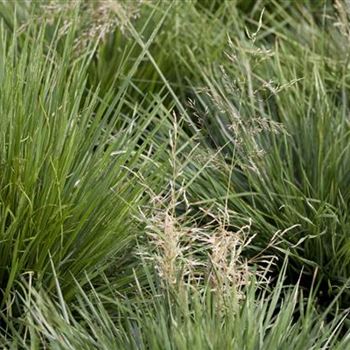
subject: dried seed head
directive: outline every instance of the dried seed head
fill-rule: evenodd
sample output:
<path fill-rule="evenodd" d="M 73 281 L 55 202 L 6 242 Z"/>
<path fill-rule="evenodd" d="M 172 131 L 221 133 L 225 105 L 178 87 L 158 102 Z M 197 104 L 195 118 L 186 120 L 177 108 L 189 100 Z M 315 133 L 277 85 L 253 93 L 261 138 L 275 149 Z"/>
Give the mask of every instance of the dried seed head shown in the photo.
<path fill-rule="evenodd" d="M 91 40 L 104 40 L 108 34 L 113 32 L 116 28 L 120 29 L 122 33 L 127 34 L 128 25 L 130 21 L 136 19 L 140 14 L 140 10 L 143 0 L 100 0 L 81 2 L 83 1 L 69 1 L 49 0 L 39 6 L 39 12 L 38 16 L 49 23 L 53 23 L 59 18 L 63 18 L 64 20 L 60 28 L 59 35 L 64 36 L 72 24 L 73 13 L 78 10 L 78 32 L 75 41 L 75 48 L 79 51 L 85 48 Z"/>

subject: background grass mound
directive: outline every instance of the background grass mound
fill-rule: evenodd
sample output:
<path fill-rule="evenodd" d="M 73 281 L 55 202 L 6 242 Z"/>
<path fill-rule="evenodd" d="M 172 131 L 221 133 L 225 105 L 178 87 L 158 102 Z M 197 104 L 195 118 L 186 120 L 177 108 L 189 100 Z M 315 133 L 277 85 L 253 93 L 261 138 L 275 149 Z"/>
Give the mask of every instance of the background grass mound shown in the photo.
<path fill-rule="evenodd" d="M 350 11 L 345 2 L 271 1 L 106 1 L 80 1 L 0 2 L 0 257 L 1 337 L 4 348 L 111 349 L 207 349 L 235 348 L 348 349 L 349 212 L 350 187 L 348 47 Z"/>

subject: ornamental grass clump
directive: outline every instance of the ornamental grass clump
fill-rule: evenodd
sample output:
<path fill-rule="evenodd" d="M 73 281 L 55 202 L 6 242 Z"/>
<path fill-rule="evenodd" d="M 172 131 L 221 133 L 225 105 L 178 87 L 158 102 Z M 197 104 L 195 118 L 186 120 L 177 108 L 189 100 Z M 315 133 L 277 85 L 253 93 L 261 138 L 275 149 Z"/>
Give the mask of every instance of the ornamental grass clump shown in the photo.
<path fill-rule="evenodd" d="M 199 1 L 109 1 L 0 1 L 0 347 L 15 349 L 53 348 L 58 349 L 349 349 L 349 297 L 350 260 L 349 249 L 350 158 L 349 145 L 349 7 L 342 1 Z"/>
<path fill-rule="evenodd" d="M 12 339 L 2 334 L 0 339 L 5 346 L 12 349 L 31 349 L 39 344 L 45 348 L 66 349 L 155 349 L 246 349 L 250 350 L 259 349 L 266 350 L 282 348 L 287 349 L 320 349 L 344 350 L 349 347 L 350 335 L 345 331 L 340 337 L 346 314 L 339 312 L 329 320 L 329 308 L 324 314 L 317 311 L 314 297 L 310 294 L 306 298 L 298 284 L 292 287 L 284 284 L 285 265 L 273 289 L 261 289 L 261 284 L 252 276 L 249 284 L 242 288 L 244 298 L 238 299 L 234 291 L 228 289 L 223 303 L 220 295 L 209 287 L 203 289 L 188 285 L 180 293 L 173 289 L 164 289 L 150 270 L 145 270 L 149 283 L 146 289 L 139 287 L 132 301 L 124 297 L 110 287 L 103 292 L 92 289 L 88 293 L 79 288 L 72 303 L 68 304 L 62 299 L 55 300 L 42 291 L 27 285 L 22 286 L 22 299 L 27 311 L 21 320 L 22 326 L 26 331 Z M 61 287 L 57 282 L 57 290 Z"/>
<path fill-rule="evenodd" d="M 156 96 L 147 113 L 140 104 L 140 110 L 135 104 L 132 115 L 123 115 L 119 111 L 126 102 L 125 98 L 112 94 L 113 88 L 101 99 L 96 91 L 87 88 L 87 71 L 94 51 L 91 47 L 86 54 L 77 58 L 74 52 L 74 28 L 70 29 L 64 40 L 62 54 L 57 53 L 56 45 L 62 45 L 62 41 L 54 37 L 48 46 L 44 39 L 46 27 L 33 26 L 28 29 L 28 35 L 18 34 L 21 38 L 26 37 L 23 44 L 19 49 L 16 34 L 10 36 L 2 25 L 0 49 L 0 231 L 1 248 L 0 283 L 2 306 L 8 301 L 16 282 L 21 275 L 31 274 L 33 280 L 49 290 L 54 286 L 51 264 L 55 266 L 57 277 L 61 283 L 64 296 L 68 298 L 74 294 L 74 279 L 82 286 L 86 283 L 85 272 L 89 273 L 90 278 L 98 275 L 108 267 L 112 258 L 114 268 L 118 268 L 119 258 L 127 254 L 139 229 L 132 223 L 132 214 L 145 199 L 143 188 L 134 177 L 140 171 L 150 175 L 151 163 L 145 161 L 142 155 L 147 152 L 152 136 L 161 127 L 164 116 L 161 103 Z M 31 45 L 31 39 L 34 35 L 36 45 Z M 153 154 L 156 158 L 157 151 L 153 147 Z M 148 128 L 154 122 L 154 128 Z M 120 264 L 126 263 L 124 258 Z"/>
<path fill-rule="evenodd" d="M 225 59 L 204 69 L 201 55 L 192 56 L 193 64 L 202 70 L 203 88 L 190 98 L 195 101 L 196 114 L 201 124 L 201 148 L 203 153 L 216 154 L 216 164 L 200 172 L 195 183 L 187 188 L 188 203 L 212 204 L 224 210 L 227 206 L 244 225 L 250 217 L 252 221 L 251 233 L 257 236 L 251 246 L 253 254 L 265 247 L 275 233 L 293 227 L 283 237 L 283 244 L 272 248 L 272 253 L 282 257 L 288 250 L 291 254 L 287 275 L 293 283 L 299 278 L 300 270 L 305 275 L 300 282 L 308 289 L 315 269 L 319 271 L 318 278 L 322 303 L 327 305 L 342 287 L 346 286 L 350 277 L 349 272 L 348 236 L 349 226 L 349 180 L 348 171 L 350 167 L 348 102 L 349 84 L 346 71 L 348 54 L 347 17 L 346 6 L 324 6 L 324 12 L 308 12 L 304 6 L 292 6 L 288 12 L 284 6 L 275 2 L 272 10 L 266 9 L 257 16 L 257 6 L 254 20 L 249 16 L 237 24 L 229 35 Z M 192 164 L 184 169 L 182 176 L 190 181 L 204 165 L 194 158 Z M 341 302 L 345 309 L 348 304 L 347 288 Z M 280 17 L 285 19 L 287 25 L 281 25 Z"/>

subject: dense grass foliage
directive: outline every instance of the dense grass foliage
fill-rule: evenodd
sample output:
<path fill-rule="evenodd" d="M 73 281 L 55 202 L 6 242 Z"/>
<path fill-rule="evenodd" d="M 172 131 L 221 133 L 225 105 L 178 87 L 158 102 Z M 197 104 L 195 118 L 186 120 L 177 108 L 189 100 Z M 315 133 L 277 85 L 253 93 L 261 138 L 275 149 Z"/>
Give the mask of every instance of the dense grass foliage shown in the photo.
<path fill-rule="evenodd" d="M 350 217 L 350 180 L 349 63 L 350 9 L 345 1 L 152 1 L 39 1 L 0 2 L 0 289 L 1 340 L 6 348 L 115 349 L 349 349 L 348 315 L 350 267 L 349 239 Z"/>
<path fill-rule="evenodd" d="M 349 279 L 348 263 L 349 195 L 349 139 L 348 100 L 349 78 L 345 68 L 347 64 L 347 36 L 334 30 L 334 22 L 327 19 L 320 28 L 311 16 L 306 21 L 301 17 L 306 10 L 299 9 L 294 18 L 281 8 L 281 12 L 288 21 L 288 27 L 270 35 L 270 27 L 264 28 L 260 20 L 257 33 L 244 34 L 244 27 L 239 30 L 240 38 L 233 36 L 227 51 L 228 58 L 226 62 L 205 71 L 203 77 L 207 90 L 206 94 L 199 94 L 204 124 L 202 131 L 210 147 L 222 153 L 221 166 L 202 173 L 200 186 L 192 187 L 192 195 L 195 201 L 211 201 L 215 198 L 220 201 L 222 206 L 235 210 L 242 219 L 251 218 L 258 238 L 257 242 L 262 249 L 276 232 L 286 232 L 283 236 L 282 254 L 287 248 L 293 255 L 290 264 L 296 278 L 301 268 L 306 268 L 305 273 L 311 276 L 315 268 L 319 269 L 326 289 L 324 293 L 333 293 Z M 203 184 L 210 182 L 211 186 L 202 191 Z M 307 39 L 297 33 L 308 32 Z M 188 174 L 188 180 L 193 176 L 193 167 Z M 272 15 L 264 14 L 268 22 Z M 221 162 L 218 156 L 214 162 Z"/>
<path fill-rule="evenodd" d="M 110 298 L 93 290 L 89 295 L 79 291 L 73 309 L 63 302 L 54 303 L 46 296 L 31 289 L 31 295 L 26 295 L 25 303 L 30 311 L 25 320 L 26 324 L 31 326 L 33 332 L 11 344 L 13 348 L 30 348 L 25 344 L 44 344 L 47 348 L 60 349 L 210 349 L 336 349 L 347 349 L 350 345 L 348 337 L 344 337 L 342 341 L 337 340 L 344 315 L 339 314 L 325 326 L 324 323 L 327 313 L 319 314 L 315 311 L 312 295 L 305 301 L 298 287 L 287 288 L 283 285 L 282 274 L 276 289 L 259 293 L 255 281 L 244 291 L 246 298 L 240 302 L 234 292 L 227 295 L 222 299 L 218 294 L 207 289 L 201 292 L 186 287 L 180 290 L 169 287 L 166 292 L 158 288 L 150 278 L 151 293 L 140 292 L 132 302 L 122 299 L 118 294 Z"/>
<path fill-rule="evenodd" d="M 17 54 L 17 40 L 4 34 L 2 44 L 1 71 L 1 156 L 1 190 L 0 194 L 1 226 L 1 275 L 0 281 L 4 301 L 8 296 L 15 280 L 23 273 L 34 274 L 35 278 L 49 288 L 53 286 L 52 263 L 63 284 L 65 293 L 72 294 L 71 283 L 73 278 L 84 284 L 86 271 L 96 275 L 105 269 L 109 258 L 127 254 L 131 242 L 139 229 L 132 222 L 132 216 L 146 199 L 143 187 L 136 179 L 136 173 L 142 169 L 144 175 L 151 167 L 151 163 L 145 163 L 141 156 L 150 146 L 152 136 L 162 123 L 161 101 L 154 100 L 151 111 L 147 111 L 147 119 L 139 107 L 134 106 L 133 115 L 125 116 L 120 112 L 125 101 L 114 96 L 110 90 L 101 101 L 97 93 L 86 88 L 87 72 L 91 57 L 72 58 L 73 31 L 68 33 L 62 56 L 57 55 L 55 50 L 56 38 L 52 39 L 49 52 L 45 53 L 44 28 L 39 32 L 32 32 L 36 39 L 35 45 L 30 45 L 29 35 Z M 155 123 L 151 131 L 147 131 L 148 125 Z"/>

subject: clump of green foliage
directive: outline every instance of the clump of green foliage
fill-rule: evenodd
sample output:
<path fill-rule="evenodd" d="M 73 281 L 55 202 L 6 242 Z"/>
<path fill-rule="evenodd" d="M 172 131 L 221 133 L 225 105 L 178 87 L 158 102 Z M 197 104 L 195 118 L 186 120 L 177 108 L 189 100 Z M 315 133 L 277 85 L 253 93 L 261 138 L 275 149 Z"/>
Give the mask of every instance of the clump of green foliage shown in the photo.
<path fill-rule="evenodd" d="M 219 349 L 223 348 L 272 349 L 345 349 L 349 347 L 348 315 L 350 266 L 349 243 L 350 161 L 349 74 L 350 9 L 344 1 L 275 1 L 78 1 L 42 1 L 32 2 L 0 2 L 0 250 L 1 340 L 9 348 L 106 349 Z"/>

